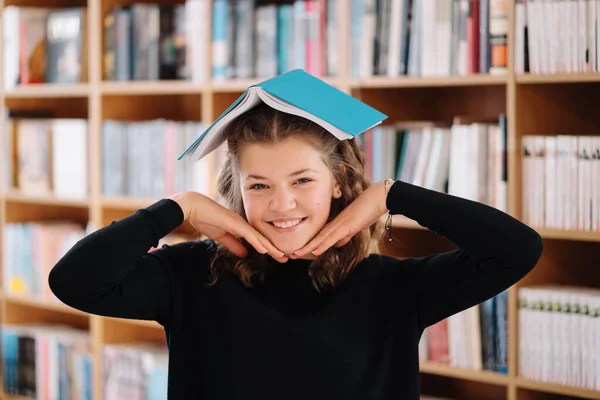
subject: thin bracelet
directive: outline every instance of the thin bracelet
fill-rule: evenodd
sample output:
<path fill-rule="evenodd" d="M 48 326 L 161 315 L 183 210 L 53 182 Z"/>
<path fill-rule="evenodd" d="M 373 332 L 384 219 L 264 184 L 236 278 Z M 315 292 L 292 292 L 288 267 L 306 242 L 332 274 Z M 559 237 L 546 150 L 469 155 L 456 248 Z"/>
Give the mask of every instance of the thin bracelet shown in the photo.
<path fill-rule="evenodd" d="M 388 236 L 389 234 L 388 241 L 391 242 L 392 240 L 392 215 L 390 210 L 388 208 L 388 216 L 385 223 L 385 230 L 388 231 Z M 390 179 L 386 179 L 385 182 L 385 196 L 386 202 L 387 204 L 387 199 L 389 192 L 390 189 L 394 182 L 394 180 Z"/>

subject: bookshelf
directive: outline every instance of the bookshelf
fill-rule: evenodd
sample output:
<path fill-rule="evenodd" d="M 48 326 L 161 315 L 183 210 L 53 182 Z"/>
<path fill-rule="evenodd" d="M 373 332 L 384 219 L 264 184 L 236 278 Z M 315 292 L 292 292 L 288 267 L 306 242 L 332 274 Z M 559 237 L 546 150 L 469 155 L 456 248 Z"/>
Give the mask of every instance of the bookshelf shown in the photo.
<path fill-rule="evenodd" d="M 54 118 L 85 118 L 88 122 L 88 194 L 85 198 L 72 200 L 50 195 L 34 196 L 15 190 L 0 192 L 0 240 L 8 223 L 49 220 L 63 218 L 100 227 L 150 204 L 156 199 L 102 195 L 102 124 L 104 120 L 142 121 L 156 118 L 200 122 L 207 126 L 251 83 L 261 79 L 210 80 L 211 52 L 203 59 L 205 78 L 203 82 L 176 80 L 146 81 L 104 81 L 103 52 L 103 18 L 116 4 L 133 4 L 133 0 L 0 0 L 1 13 L 7 6 L 86 7 L 86 28 L 87 80 L 76 84 L 33 84 L 5 90 L 4 82 L 0 82 L 0 108 L 23 111 L 50 110 Z M 559 132 L 576 135 L 596 134 L 600 123 L 600 114 L 596 110 L 600 94 L 600 74 L 591 72 L 548 74 L 517 73 L 515 66 L 515 0 L 506 0 L 508 4 L 508 72 L 502 75 L 474 74 L 465 76 L 397 77 L 375 76 L 356 79 L 350 72 L 350 8 L 345 1 L 338 2 L 337 13 L 340 34 L 335 47 L 339 61 L 338 75 L 325 78 L 329 83 L 367 102 L 391 116 L 386 123 L 420 120 L 451 120 L 457 115 L 489 120 L 505 113 L 507 124 L 507 212 L 519 219 L 524 219 L 522 140 L 525 135 L 553 135 Z M 519 287 L 534 284 L 550 284 L 591 285 L 598 288 L 599 276 L 593 267 L 600 263 L 600 232 L 579 229 L 565 230 L 539 227 L 539 231 L 545 240 L 545 251 L 536 270 L 508 292 L 508 373 L 465 369 L 432 362 L 421 363 L 423 393 L 467 399 L 543 400 L 576 398 L 600 400 L 600 391 L 571 386 L 546 383 L 523 378 L 519 374 Z M 102 345 L 146 340 L 164 342 L 164 333 L 158 324 L 88 315 L 58 304 L 3 292 L 0 296 L 0 320 L 1 324 L 60 323 L 89 330 L 93 364 L 93 399 L 102 399 Z M 384 252 L 396 256 L 420 255 L 452 248 L 448 242 L 406 219 L 395 218 L 394 245 L 385 244 Z M 206 46 L 210 45 L 211 12 L 207 12 L 206 20 L 199 24 L 205 30 Z M 156 0 L 145 3 L 180 4 L 184 1 Z M 4 394 L 3 399 L 21 398 Z"/>

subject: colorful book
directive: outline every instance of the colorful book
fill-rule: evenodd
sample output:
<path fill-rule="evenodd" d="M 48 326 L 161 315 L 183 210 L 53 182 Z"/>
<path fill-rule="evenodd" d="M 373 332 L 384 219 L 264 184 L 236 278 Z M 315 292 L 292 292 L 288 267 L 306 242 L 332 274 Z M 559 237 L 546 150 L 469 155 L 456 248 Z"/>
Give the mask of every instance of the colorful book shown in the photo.
<path fill-rule="evenodd" d="M 179 158 L 193 158 L 198 160 L 219 147 L 226 140 L 223 133 L 226 126 L 239 116 L 261 103 L 283 112 L 305 118 L 318 124 L 340 140 L 351 139 L 380 123 L 388 117 L 370 106 L 317 78 L 301 69 L 296 69 L 251 86 L 222 113 Z"/>

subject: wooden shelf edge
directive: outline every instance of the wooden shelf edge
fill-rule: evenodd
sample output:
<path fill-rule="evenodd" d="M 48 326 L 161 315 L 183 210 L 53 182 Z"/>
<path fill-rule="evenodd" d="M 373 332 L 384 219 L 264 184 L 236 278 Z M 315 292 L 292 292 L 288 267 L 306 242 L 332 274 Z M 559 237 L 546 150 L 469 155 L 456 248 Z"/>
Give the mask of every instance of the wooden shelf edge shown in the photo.
<path fill-rule="evenodd" d="M 392 227 L 394 228 L 405 229 L 426 230 L 426 228 L 420 225 L 415 221 L 401 215 L 392 215 Z M 384 216 L 384 222 L 387 216 L 388 215 Z"/>
<path fill-rule="evenodd" d="M 80 83 L 76 84 L 35 84 L 19 86 L 14 89 L 4 93 L 5 99 L 41 98 L 39 97 L 48 98 L 80 97 L 87 97 L 90 91 L 90 85 L 86 83 Z"/>
<path fill-rule="evenodd" d="M 85 208 L 89 207 L 91 201 L 87 199 L 77 199 L 63 198 L 51 195 L 39 195 L 25 194 L 18 191 L 12 191 L 4 194 L 2 197 L 6 202 L 11 202 L 32 204 L 49 205 L 70 207 Z"/>
<path fill-rule="evenodd" d="M 132 319 L 119 318 L 109 317 L 102 317 L 106 320 L 110 322 L 116 322 L 124 324 L 144 327 L 156 329 L 165 329 L 160 324 L 155 321 L 140 320 Z"/>
<path fill-rule="evenodd" d="M 536 231 L 545 239 L 555 239 L 577 241 L 600 242 L 600 231 L 590 231 L 568 230 L 562 230 L 541 228 L 537 228 Z"/>
<path fill-rule="evenodd" d="M 483 370 L 476 370 L 456 368 L 449 365 L 430 362 L 422 362 L 420 365 L 420 372 L 423 373 L 472 381 L 503 386 L 508 386 L 510 378 L 506 375 L 491 371 Z"/>
<path fill-rule="evenodd" d="M 593 399 L 600 399 L 600 391 L 583 388 L 566 386 L 564 385 L 554 384 L 530 380 L 522 378 L 516 378 L 516 384 L 517 388 L 533 390 L 540 392 L 563 395 L 570 396 L 574 396 L 578 398 Z"/>
<path fill-rule="evenodd" d="M 217 93 L 241 93 L 246 90 L 250 86 L 268 79 L 261 77 L 255 77 L 257 78 L 239 79 L 234 79 L 224 80 L 226 79 L 212 80 L 208 85 L 211 91 Z M 342 86 L 344 82 L 342 79 L 334 77 L 320 77 L 318 78 L 333 86 Z"/>
<path fill-rule="evenodd" d="M 3 392 L 3 393 L 0 394 L 0 399 L 3 400 L 32 400 L 32 398 L 30 397 L 17 396 L 13 395 L 7 394 Z"/>
<path fill-rule="evenodd" d="M 403 76 L 396 77 L 378 76 L 356 79 L 352 79 L 350 85 L 351 89 L 388 88 L 419 87 L 439 87 L 492 85 L 497 86 L 506 85 L 508 81 L 508 75 L 495 76 L 487 74 L 475 74 L 466 76 L 445 76 L 425 77 Z"/>
<path fill-rule="evenodd" d="M 31 307 L 51 311 L 56 311 L 62 313 L 83 316 L 89 316 L 89 314 L 71 307 L 59 302 L 48 300 L 43 300 L 25 296 L 2 293 L 1 297 L 4 302 Z"/>
<path fill-rule="evenodd" d="M 121 196 L 116 196 L 114 197 L 104 196 L 101 201 L 102 208 L 109 209 L 113 209 L 131 211 L 148 207 L 160 199 L 150 199 L 140 198 Z"/>
<path fill-rule="evenodd" d="M 596 82 L 600 82 L 600 73 L 570 73 L 548 74 L 536 74 L 528 73 L 526 74 L 520 74 L 516 75 L 516 82 L 522 84 L 554 84 L 577 83 Z"/>
<path fill-rule="evenodd" d="M 105 95 L 121 95 L 125 96 L 140 95 L 157 95 L 184 94 L 201 95 L 206 89 L 206 85 L 200 85 L 191 81 L 181 80 L 162 80 L 157 81 L 103 81 L 100 85 L 100 92 Z"/>

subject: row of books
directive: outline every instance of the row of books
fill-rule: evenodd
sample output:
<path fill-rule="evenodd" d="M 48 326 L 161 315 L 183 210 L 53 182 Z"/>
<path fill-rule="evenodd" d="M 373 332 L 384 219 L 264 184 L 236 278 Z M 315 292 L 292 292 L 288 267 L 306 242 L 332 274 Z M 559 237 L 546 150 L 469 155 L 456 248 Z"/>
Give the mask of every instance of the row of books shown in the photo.
<path fill-rule="evenodd" d="M 210 168 L 208 158 L 194 163 L 176 160 L 178 156 L 203 132 L 203 124 L 196 122 L 181 122 L 159 119 L 150 121 L 132 122 L 105 120 L 102 129 L 102 193 L 108 196 L 131 196 L 147 198 L 156 198 L 186 190 L 194 190 L 204 193 L 208 192 Z M 4 175 L 4 191 L 17 190 L 23 194 L 39 196 L 51 195 L 57 198 L 84 199 L 89 195 L 88 156 L 88 121 L 84 119 L 6 117 L 3 141 L 2 167 Z"/>
<path fill-rule="evenodd" d="M 3 290 L 6 294 L 26 297 L 43 301 L 58 301 L 48 286 L 48 278 L 51 269 L 64 254 L 90 231 L 90 225 L 84 227 L 81 223 L 59 220 L 16 223 L 12 222 L 5 224 L 2 236 L 2 274 Z"/>
<path fill-rule="evenodd" d="M 279 4 L 265 3 L 255 0 L 213 0 L 212 19 L 213 20 L 211 41 L 212 47 L 212 77 L 216 80 L 235 78 L 270 77 L 295 69 L 300 68 L 316 76 L 335 75 L 337 71 L 339 44 L 338 35 L 340 34 L 338 24 L 339 15 L 337 11 L 339 0 L 297 0 Z"/>
<path fill-rule="evenodd" d="M 87 9 L 82 7 L 60 9 L 40 7 L 26 7 L 8 6 L 4 8 L 2 19 L 4 44 L 3 51 L 3 69 L 5 90 L 12 90 L 18 85 L 25 85 L 39 83 L 73 83 L 87 80 L 86 24 Z"/>
<path fill-rule="evenodd" d="M 3 180 L 5 190 L 16 189 L 25 194 L 34 195 L 52 195 L 59 198 L 81 199 L 86 197 L 88 193 L 88 158 L 87 119 L 61 119 L 8 117 L 5 113 L 3 145 L 2 166 L 6 179 Z"/>
<path fill-rule="evenodd" d="M 522 139 L 522 187 L 523 221 L 531 226 L 557 229 L 591 231 L 600 231 L 600 153 L 600 136 L 560 135 L 549 136 L 537 135 L 525 135 Z"/>
<path fill-rule="evenodd" d="M 3 292 L 10 295 L 47 302 L 59 302 L 56 297 L 49 288 L 48 279 L 50 271 L 63 255 L 81 239 L 95 230 L 91 223 L 83 224 L 78 222 L 61 220 L 48 220 L 50 221 L 14 222 L 5 224 L 2 237 L 2 272 Z M 153 251 L 165 245 L 171 245 L 185 241 L 197 239 L 186 234 L 173 232 L 160 239 L 156 248 L 152 247 L 148 251 Z"/>
<path fill-rule="evenodd" d="M 600 31 L 598 25 L 600 21 L 600 0 L 517 0 L 515 7 L 515 71 L 520 74 L 524 73 L 543 74 L 599 72 Z"/>
<path fill-rule="evenodd" d="M 2 350 L 3 387 L 6 394 L 33 398 L 40 400 L 60 399 L 69 400 L 90 400 L 95 398 L 93 388 L 93 361 L 90 335 L 88 331 L 64 325 L 38 324 L 40 325 L 3 325 L 1 334 Z M 167 393 L 168 359 L 168 351 L 164 345 L 152 342 L 136 342 L 138 343 L 106 344 L 102 346 L 102 357 L 103 399 L 154 400 L 166 398 Z"/>
<path fill-rule="evenodd" d="M 283 73 L 295 68 L 302 68 L 315 75 L 336 74 L 337 52 L 335 22 L 336 0 L 299 0 L 282 4 L 265 4 L 252 0 L 212 0 L 212 30 L 208 30 L 205 25 L 196 22 L 208 19 L 210 2 L 202 0 L 187 0 L 184 4 L 164 5 L 141 3 L 116 6 L 104 16 L 104 76 L 106 80 L 137 80 L 188 79 L 198 83 L 206 80 L 206 54 L 210 51 L 212 55 L 211 75 L 214 80 L 236 78 L 268 77 Z"/>
<path fill-rule="evenodd" d="M 62 399 L 68 400 L 72 399 L 91 400 L 93 396 L 93 362 L 90 336 L 87 330 L 78 329 L 65 325 L 54 325 L 41 324 L 37 325 L 3 325 L 0 334 L 1 339 L 3 383 L 4 393 L 11 395 L 32 398 L 39 400 Z"/>
<path fill-rule="evenodd" d="M 141 198 L 156 199 L 182 191 L 191 190 L 206 194 L 209 194 L 212 170 L 210 157 L 194 162 L 177 159 L 204 130 L 203 124 L 199 122 L 179 122 L 160 119 L 154 120 L 133 122 L 109 120 L 103 122 L 102 131 L 102 193 L 107 196 L 129 196 Z"/>
<path fill-rule="evenodd" d="M 366 155 L 366 173 L 374 182 L 390 177 L 430 189 L 446 193 L 491 205 L 501 210 L 506 211 L 506 186 L 507 176 L 506 153 L 506 118 L 502 114 L 496 123 L 490 122 L 462 123 L 458 120 L 451 124 L 442 124 L 414 121 L 376 127 L 357 138 Z"/>
<path fill-rule="evenodd" d="M 252 0 L 212 0 L 212 29 L 195 22 L 206 19 L 210 3 L 203 0 L 186 0 L 184 4 L 168 5 L 137 3 L 116 6 L 103 16 L 103 70 L 105 80 L 139 80 L 184 79 L 202 83 L 210 75 L 215 79 L 270 77 L 297 67 L 319 76 L 334 76 L 338 73 L 339 55 L 339 21 L 336 12 L 340 0 L 298 0 L 281 4 L 265 4 Z M 353 0 L 350 5 L 350 71 L 353 78 L 376 75 L 397 76 L 463 75 L 476 73 L 505 74 L 507 69 L 508 10 L 511 2 L 507 0 Z M 73 83 L 87 80 L 87 9 L 83 7 L 58 9 L 39 7 L 6 6 L 3 14 L 4 72 L 5 90 L 33 83 Z M 598 0 L 517 0 L 515 7 L 515 68 L 517 73 L 563 73 L 598 72 L 599 57 Z M 206 71 L 206 53 L 212 53 L 211 71 Z"/>
<path fill-rule="evenodd" d="M 104 79 L 110 81 L 176 79 L 187 79 L 200 82 L 204 75 L 203 60 L 206 48 L 206 38 L 200 35 L 203 24 L 196 23 L 204 16 L 198 11 L 207 1 L 189 0 L 183 4 L 169 5 L 138 3 L 127 5 L 117 5 L 103 16 L 104 41 L 103 54 Z"/>
<path fill-rule="evenodd" d="M 352 0 L 351 5 L 350 35 L 351 51 L 351 74 L 354 78 L 375 75 L 397 76 L 401 75 L 420 76 L 432 76 L 463 75 L 479 73 L 489 73 L 495 75 L 501 75 L 507 73 L 507 37 L 509 29 L 508 14 L 509 0 Z"/>
<path fill-rule="evenodd" d="M 466 310 L 455 314 L 426 328 L 419 342 L 419 355 L 420 361 L 428 361 L 449 365 L 453 367 L 477 370 L 487 370 L 507 374 L 508 358 L 508 343 L 507 310 L 508 292 L 506 291 Z"/>
<path fill-rule="evenodd" d="M 519 288 L 519 309 L 518 313 L 519 325 L 519 375 L 528 379 L 550 383 L 600 390 L 600 290 L 596 289 L 558 285 L 539 285 Z"/>
<path fill-rule="evenodd" d="M 143 342 L 139 343 L 129 343 L 104 345 L 102 349 L 103 357 L 103 376 L 104 380 L 103 391 L 103 398 L 107 400 L 117 399 L 140 400 L 155 400 L 166 399 L 168 386 L 168 349 L 163 345 L 150 342 Z"/>

